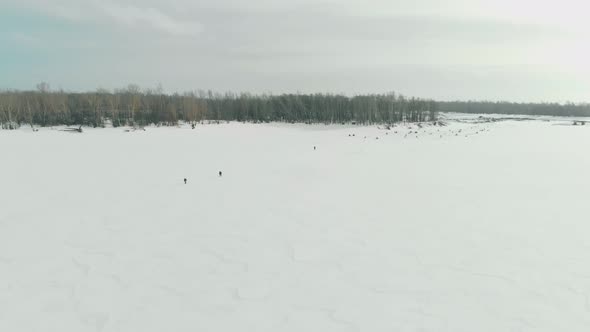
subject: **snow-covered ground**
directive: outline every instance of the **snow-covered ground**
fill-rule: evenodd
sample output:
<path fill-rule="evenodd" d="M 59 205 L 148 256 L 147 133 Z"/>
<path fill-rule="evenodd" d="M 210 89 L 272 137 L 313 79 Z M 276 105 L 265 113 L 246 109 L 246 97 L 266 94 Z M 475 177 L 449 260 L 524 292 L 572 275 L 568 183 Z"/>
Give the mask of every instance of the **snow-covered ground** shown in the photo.
<path fill-rule="evenodd" d="M 458 121 L 462 118 L 448 114 L 449 126 L 417 128 L 395 127 L 390 132 L 376 127 L 231 123 L 178 128 L 149 128 L 144 132 L 125 132 L 121 129 L 87 129 L 81 134 L 42 128 L 38 133 L 27 129 L 0 132 L 0 331 L 122 331 L 322 331 L 587 331 L 590 327 L 590 126 L 565 126 L 566 121 Z"/>

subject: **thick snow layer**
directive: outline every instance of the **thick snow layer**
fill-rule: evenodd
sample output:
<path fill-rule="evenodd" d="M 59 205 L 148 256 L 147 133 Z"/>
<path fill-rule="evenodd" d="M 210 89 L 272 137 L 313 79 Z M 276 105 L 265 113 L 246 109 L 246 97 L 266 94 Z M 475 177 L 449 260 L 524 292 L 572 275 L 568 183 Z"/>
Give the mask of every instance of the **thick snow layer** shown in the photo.
<path fill-rule="evenodd" d="M 81 134 L 43 128 L 37 133 L 27 129 L 0 132 L 0 331 L 142 331 L 536 331 L 588 331 L 590 324 L 590 157 L 590 126 L 566 126 L 552 121 L 506 121 L 490 123 L 450 122 L 447 127 L 393 128 L 390 132 L 376 127 L 230 124 L 175 128 L 149 128 L 144 132 L 125 132 L 121 129 L 87 129 Z"/>

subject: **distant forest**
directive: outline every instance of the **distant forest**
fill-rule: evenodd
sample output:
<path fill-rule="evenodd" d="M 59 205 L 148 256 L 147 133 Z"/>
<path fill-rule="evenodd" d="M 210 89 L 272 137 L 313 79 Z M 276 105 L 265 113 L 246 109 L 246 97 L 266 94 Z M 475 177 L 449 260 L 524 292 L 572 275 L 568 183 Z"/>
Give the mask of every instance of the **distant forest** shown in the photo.
<path fill-rule="evenodd" d="M 136 85 L 130 85 L 126 88 L 113 91 L 99 90 L 94 92 L 78 93 L 51 90 L 48 84 L 43 83 L 38 85 L 36 91 L 0 91 L 0 123 L 3 129 L 13 129 L 25 124 L 42 126 L 65 125 L 104 127 L 107 123 L 116 126 L 176 125 L 180 121 L 194 123 L 205 120 L 222 121 L 316 123 L 328 123 L 391 124 L 399 122 L 414 122 L 435 121 L 437 117 L 437 102 L 416 98 L 408 98 L 392 93 L 384 95 L 369 95 L 349 97 L 341 95 L 325 94 L 302 94 L 260 95 L 227 93 L 223 94 L 202 91 L 171 95 L 163 93 L 162 89 L 142 89 Z"/>
<path fill-rule="evenodd" d="M 165 94 L 162 88 L 144 89 L 132 84 L 125 88 L 112 91 L 103 90 L 81 93 L 51 90 L 48 83 L 39 83 L 35 91 L 0 91 L 0 129 L 15 129 L 22 125 L 50 126 L 57 125 L 104 127 L 108 124 L 115 126 L 177 125 L 180 121 L 191 123 L 203 121 L 284 122 L 299 123 L 328 123 L 391 124 L 402 122 L 414 122 L 437 121 L 438 112 L 450 112 L 484 114 L 508 114 L 574 116 L 590 116 L 590 104 L 543 104 L 496 102 L 436 102 L 432 100 L 405 97 L 396 93 L 355 96 L 351 97 L 335 94 L 302 94 L 260 95 L 227 93 L 223 94 L 201 91 L 178 94 Z"/>
<path fill-rule="evenodd" d="M 437 102 L 437 107 L 440 112 L 470 113 L 475 114 L 498 114 L 521 115 L 537 115 L 560 116 L 571 116 L 586 117 L 590 116 L 590 104 L 577 104 L 569 103 L 565 104 L 551 103 L 521 103 L 499 102 L 486 102 L 470 101 L 466 102 L 458 101 L 453 102 Z"/>

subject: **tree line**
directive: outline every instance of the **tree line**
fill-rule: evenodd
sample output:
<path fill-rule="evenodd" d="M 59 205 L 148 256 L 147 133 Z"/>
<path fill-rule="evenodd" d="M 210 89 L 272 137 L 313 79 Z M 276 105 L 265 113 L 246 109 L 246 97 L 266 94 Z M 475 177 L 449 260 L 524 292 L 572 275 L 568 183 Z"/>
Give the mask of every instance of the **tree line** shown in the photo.
<path fill-rule="evenodd" d="M 438 102 L 438 108 L 440 112 L 472 113 L 473 114 L 496 114 L 519 115 L 536 115 L 559 116 L 574 116 L 583 117 L 590 116 L 590 104 L 580 104 L 568 103 L 564 104 L 554 103 L 522 103 L 500 102 L 470 101 L 465 102 L 459 101 L 451 102 Z"/>
<path fill-rule="evenodd" d="M 115 126 L 176 125 L 180 121 L 194 123 L 205 120 L 259 122 L 328 123 L 391 124 L 399 122 L 413 122 L 436 121 L 438 109 L 436 101 L 417 98 L 410 98 L 393 93 L 355 96 L 351 97 L 335 94 L 287 94 L 275 95 L 267 94 L 257 95 L 246 93 L 237 94 L 231 93 L 220 94 L 209 91 L 188 92 L 183 94 L 164 94 L 161 87 L 154 89 L 141 89 L 137 84 L 113 91 L 101 90 L 82 93 L 51 90 L 48 84 L 40 83 L 35 91 L 0 91 L 0 123 L 4 129 L 13 129 L 24 124 L 43 126 L 68 125 L 102 127 L 108 124 Z"/>
<path fill-rule="evenodd" d="M 83 93 L 52 90 L 48 83 L 40 83 L 34 91 L 18 91 L 12 90 L 0 91 L 0 127 L 4 129 L 14 129 L 24 124 L 41 126 L 68 125 L 102 127 L 109 125 L 116 126 L 176 125 L 181 121 L 192 123 L 207 120 L 222 121 L 328 123 L 391 124 L 402 122 L 415 122 L 436 121 L 438 112 L 449 112 L 483 114 L 506 114 L 572 116 L 590 116 L 590 104 L 524 103 L 468 101 L 439 102 L 417 98 L 410 98 L 396 93 L 351 96 L 332 94 L 289 94 L 273 95 L 269 94 L 229 93 L 222 94 L 203 90 L 178 94 L 165 94 L 162 88 L 144 89 L 132 84 L 124 88 L 111 91 L 102 89 Z"/>

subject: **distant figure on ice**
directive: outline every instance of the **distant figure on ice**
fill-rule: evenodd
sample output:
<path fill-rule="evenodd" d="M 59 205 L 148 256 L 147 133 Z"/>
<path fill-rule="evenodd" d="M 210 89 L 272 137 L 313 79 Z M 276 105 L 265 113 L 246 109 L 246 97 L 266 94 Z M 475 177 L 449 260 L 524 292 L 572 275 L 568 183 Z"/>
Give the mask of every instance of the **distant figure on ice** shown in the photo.
<path fill-rule="evenodd" d="M 187 184 L 187 178 L 184 178 L 184 183 Z"/>
<path fill-rule="evenodd" d="M 219 177 L 222 177 L 222 171 L 219 171 L 218 175 L 219 173 Z"/>
<path fill-rule="evenodd" d="M 316 146 L 314 146 L 314 150 L 316 150 Z"/>

